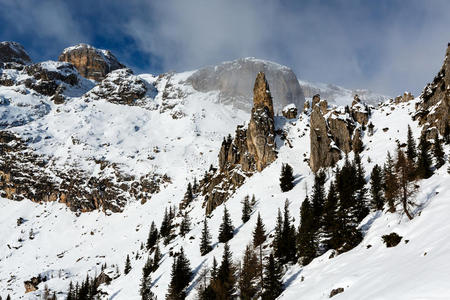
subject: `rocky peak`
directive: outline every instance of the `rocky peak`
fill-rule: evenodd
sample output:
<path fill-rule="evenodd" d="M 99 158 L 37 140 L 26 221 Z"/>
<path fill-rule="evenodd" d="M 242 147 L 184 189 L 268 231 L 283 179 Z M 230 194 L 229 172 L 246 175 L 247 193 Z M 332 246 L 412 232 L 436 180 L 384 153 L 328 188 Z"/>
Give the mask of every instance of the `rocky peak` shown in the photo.
<path fill-rule="evenodd" d="M 249 110 L 253 107 L 252 94 L 252 88 L 254 87 L 255 77 L 260 72 L 264 72 L 265 76 L 270 83 L 271 90 L 271 94 L 275 100 L 274 107 L 275 112 L 281 111 L 284 106 L 293 103 L 298 107 L 302 107 L 305 100 L 304 95 L 297 78 L 294 72 L 289 68 L 269 61 L 253 58 L 242 58 L 236 60 L 227 62 L 214 66 L 209 66 L 196 71 L 187 80 L 196 90 L 204 92 L 215 91 L 219 91 L 219 98 L 222 103 L 231 104 L 239 109 Z"/>
<path fill-rule="evenodd" d="M 237 127 L 234 139 L 230 136 L 224 139 L 219 154 L 219 170 L 213 170 L 211 174 L 207 174 L 202 181 L 202 189 L 205 196 L 206 208 L 207 215 L 216 207 L 227 200 L 233 190 L 242 185 L 247 177 L 252 176 L 256 171 L 260 172 L 276 159 L 277 154 L 276 149 L 272 98 L 265 74 L 261 72 L 257 75 L 254 87 L 254 103 L 251 114 L 251 118 L 247 128 L 241 125 Z"/>
<path fill-rule="evenodd" d="M 421 101 L 415 105 L 417 111 L 415 118 L 419 120 L 419 124 L 424 126 L 422 132 L 430 139 L 435 137 L 438 133 L 442 135 L 450 134 L 450 120 L 449 116 L 450 108 L 450 44 L 449 42 L 443 65 L 438 73 L 435 77 L 434 80 L 425 87 L 420 97 Z"/>
<path fill-rule="evenodd" d="M 72 63 L 83 77 L 99 81 L 105 78 L 106 74 L 117 69 L 125 68 L 125 65 L 121 64 L 113 54 L 108 50 L 98 49 L 86 44 L 78 44 L 78 45 L 66 48 L 59 57 L 58 60 Z"/>
<path fill-rule="evenodd" d="M 263 72 L 259 72 L 256 78 L 253 90 L 253 109 L 264 109 L 264 107 L 267 107 L 269 111 L 269 116 L 273 119 L 274 114 L 273 109 L 273 103 L 271 94 L 269 86 Z"/>
<path fill-rule="evenodd" d="M 311 145 L 310 166 L 313 172 L 317 172 L 320 168 L 332 166 L 342 157 L 341 151 L 346 154 L 353 150 L 361 151 L 362 147 L 360 140 L 364 132 L 363 130 L 368 123 L 370 115 L 370 108 L 361 101 L 359 97 L 355 95 L 351 108 L 328 108 L 327 100 L 321 100 L 319 95 L 315 95 L 312 100 L 312 109 L 310 117 L 310 143 Z"/>
<path fill-rule="evenodd" d="M 144 81 L 133 73 L 131 69 L 124 68 L 112 71 L 112 72 L 106 75 L 105 79 L 86 94 L 83 96 L 87 99 L 94 99 L 92 100 L 104 99 L 110 102 L 120 104 L 134 105 L 137 100 L 143 99 L 147 92 L 147 87 Z"/>
<path fill-rule="evenodd" d="M 5 41 L 4 42 L 0 42 L 0 63 L 6 63 L 10 62 L 22 64 L 27 64 L 31 63 L 31 60 L 29 56 L 26 52 L 21 44 L 15 42 Z"/>

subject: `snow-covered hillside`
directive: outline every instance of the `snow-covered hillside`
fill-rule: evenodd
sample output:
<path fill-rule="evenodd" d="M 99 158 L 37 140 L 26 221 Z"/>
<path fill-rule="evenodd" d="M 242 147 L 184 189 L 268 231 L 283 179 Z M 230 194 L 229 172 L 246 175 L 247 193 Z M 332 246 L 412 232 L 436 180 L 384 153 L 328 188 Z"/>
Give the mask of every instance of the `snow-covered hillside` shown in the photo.
<path fill-rule="evenodd" d="M 122 212 L 114 213 L 107 211 L 72 212 L 64 203 L 50 202 L 13 201 L 0 197 L 0 297 L 10 296 L 14 299 L 38 299 L 46 287 L 60 299 L 65 299 L 70 282 L 82 282 L 86 277 L 100 274 L 105 263 L 114 280 L 108 285 L 101 285 L 102 299 L 140 299 L 139 290 L 143 267 L 150 253 L 141 246 L 146 242 L 151 222 L 161 225 L 165 208 L 180 205 L 188 183 L 200 178 L 212 165 L 217 167 L 219 152 L 223 138 L 235 132 L 236 126 L 249 121 L 250 112 L 221 103 L 218 91 L 198 92 L 187 80 L 194 72 L 164 74 L 159 76 L 143 74 L 131 79 L 141 82 L 146 89 L 142 98 L 127 104 L 113 102 L 98 96 L 101 88 L 90 81 L 80 79 L 80 84 L 66 88 L 64 104 L 55 104 L 51 97 L 36 93 L 25 86 L 0 86 L 0 126 L 22 138 L 38 154 L 50 161 L 50 167 L 62 171 L 75 167 L 94 177 L 116 172 L 132 177 L 140 177 L 149 174 L 165 174 L 169 178 L 158 191 L 142 201 L 133 201 L 131 194 Z M 285 266 L 283 279 L 285 290 L 279 299 L 328 299 L 333 289 L 344 288 L 343 293 L 336 295 L 334 299 L 446 299 L 450 293 L 450 248 L 448 214 L 450 210 L 450 178 L 447 161 L 431 178 L 419 182 L 419 190 L 414 198 L 413 221 L 399 212 L 378 211 L 370 213 L 360 224 L 364 237 L 360 245 L 350 251 L 332 258 L 329 251 L 305 267 L 295 264 Z M 278 209 L 283 209 L 286 198 L 290 203 L 289 209 L 298 228 L 300 206 L 314 183 L 314 177 L 307 160 L 310 156 L 310 120 L 308 114 L 300 113 L 298 118 L 289 120 L 281 116 L 275 116 L 275 127 L 286 136 L 276 136 L 277 159 L 262 171 L 248 178 L 225 203 L 216 208 L 208 218 L 214 249 L 204 257 L 200 255 L 199 246 L 205 211 L 203 196 L 198 196 L 186 209 L 192 221 L 191 231 L 184 238 L 178 235 L 166 245 L 159 241 L 162 257 L 158 270 L 152 273 L 152 290 L 159 299 L 164 299 L 169 285 L 174 254 L 183 248 L 195 274 L 187 289 L 187 299 L 196 299 L 201 269 L 212 266 L 214 257 L 220 262 L 225 245 L 218 242 L 218 233 L 225 205 L 229 211 L 236 231 L 229 243 L 235 261 L 240 261 L 247 245 L 251 242 L 258 212 L 263 218 L 269 238 L 264 245 L 264 255 L 270 255 Z M 373 135 L 363 134 L 362 139 L 365 148 L 361 155 L 367 181 L 374 164 L 383 165 L 388 151 L 395 153 L 397 141 L 406 142 L 407 124 L 411 125 L 415 139 L 419 139 L 421 128 L 412 118 L 420 98 L 397 104 L 388 102 L 373 110 L 369 120 L 376 126 Z M 294 188 L 287 192 L 281 192 L 279 182 L 280 171 L 283 163 L 291 165 L 295 175 Z M 257 202 L 250 220 L 243 225 L 241 219 L 242 201 L 246 195 L 255 195 Z M 395 232 L 404 238 L 395 248 L 386 248 L 380 236 Z M 338 104 L 350 104 L 355 92 L 338 88 L 340 96 L 330 100 Z M 39 275 L 48 279 L 38 285 L 38 290 L 25 293 L 24 282 Z M 128 254 L 131 259 L 131 271 L 124 275 L 124 264 Z M 333 169 L 327 169 L 326 187 L 333 179 Z M 114 168 L 104 168 L 97 161 L 109 162 Z M 369 94 L 368 99 L 384 100 L 383 96 Z M 105 80 L 115 81 L 118 71 Z M 446 144 L 444 149 L 448 158 L 450 148 Z M 182 216 L 177 216 L 174 223 L 179 225 Z M 358 93 L 361 99 L 365 100 L 364 94 Z"/>

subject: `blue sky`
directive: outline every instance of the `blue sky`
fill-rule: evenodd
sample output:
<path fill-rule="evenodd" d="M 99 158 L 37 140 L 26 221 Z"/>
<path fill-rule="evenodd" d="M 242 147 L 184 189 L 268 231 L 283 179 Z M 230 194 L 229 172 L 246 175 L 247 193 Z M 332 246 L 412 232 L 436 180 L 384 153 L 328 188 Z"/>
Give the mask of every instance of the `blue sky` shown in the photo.
<path fill-rule="evenodd" d="M 182 71 L 237 58 L 251 56 L 272 60 L 291 67 L 300 79 L 338 84 L 350 88 L 366 88 L 390 95 L 395 95 L 407 90 L 417 94 L 436 74 L 442 63 L 447 45 L 450 40 L 450 1 L 443 0 L 415 1 L 368 1 L 324 1 L 320 0 L 302 1 L 247 1 L 239 0 L 217 1 L 213 0 L 99 1 L 88 0 L 66 1 L 0 0 L 0 40 L 14 40 L 24 45 L 34 61 L 55 59 L 65 47 L 81 42 L 88 43 L 99 48 L 110 49 L 119 59 L 137 72 L 159 73 L 171 70 Z"/>

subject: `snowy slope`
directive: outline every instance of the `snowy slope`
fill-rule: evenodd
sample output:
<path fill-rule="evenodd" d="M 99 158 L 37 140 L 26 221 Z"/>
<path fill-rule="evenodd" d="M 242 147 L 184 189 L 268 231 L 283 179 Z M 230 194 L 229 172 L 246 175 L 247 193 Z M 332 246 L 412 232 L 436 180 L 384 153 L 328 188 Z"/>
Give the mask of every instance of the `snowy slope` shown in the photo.
<path fill-rule="evenodd" d="M 184 82 L 191 72 L 157 78 L 151 75 L 139 75 L 149 84 L 154 84 L 159 93 L 146 97 L 142 106 L 129 106 L 109 103 L 103 100 L 89 101 L 75 97 L 62 106 L 56 106 L 45 99 L 32 98 L 33 103 L 45 102 L 49 108 L 43 115 L 37 115 L 31 110 L 27 113 L 37 117 L 11 129 L 22 136 L 28 137 L 37 152 L 50 157 L 56 166 L 76 165 L 94 174 L 100 170 L 92 161 L 101 158 L 116 163 L 123 172 L 136 175 L 144 174 L 152 170 L 168 174 L 172 181 L 146 203 L 130 202 L 121 213 L 111 214 L 95 211 L 77 215 L 58 203 L 37 204 L 26 200 L 18 202 L 0 198 L 0 296 L 10 294 L 15 299 L 36 299 L 46 285 L 52 290 L 59 292 L 58 299 L 64 299 L 70 281 L 81 281 L 89 274 L 99 274 L 102 263 L 119 266 L 121 276 L 102 289 L 109 294 L 104 299 L 140 299 L 138 292 L 143 267 L 148 253 L 140 249 L 141 243 L 145 243 L 151 221 L 160 226 L 165 207 L 179 204 L 183 197 L 187 183 L 195 177 L 200 178 L 210 164 L 217 165 L 217 157 L 223 136 L 234 133 L 236 127 L 249 119 L 249 113 L 219 103 L 217 92 L 199 93 Z M 450 178 L 446 171 L 448 162 L 430 179 L 420 182 L 421 188 L 416 197 L 415 218 L 410 222 L 403 215 L 378 212 L 370 215 L 361 223 L 366 233 L 362 244 L 349 252 L 332 259 L 326 253 L 304 268 L 294 265 L 288 268 L 284 277 L 286 288 L 280 299 L 326 299 L 333 288 L 342 287 L 346 290 L 335 299 L 445 299 L 445 295 L 450 295 L 450 273 L 450 243 L 447 238 L 450 231 L 445 212 L 450 211 Z M 301 115 L 300 119 L 288 121 L 282 117 L 276 117 L 276 127 L 285 130 L 292 147 L 278 138 L 278 159 L 264 170 L 248 179 L 226 203 L 236 229 L 235 237 L 229 242 L 235 260 L 239 260 L 251 238 L 258 210 L 262 216 L 269 235 L 275 226 L 277 209 L 283 207 L 285 199 L 290 199 L 290 210 L 298 225 L 300 204 L 313 183 L 313 175 L 304 158 L 309 158 L 309 116 Z M 160 267 L 152 275 L 154 293 L 162 300 L 166 294 L 173 258 L 168 254 L 183 247 L 196 274 L 188 288 L 188 300 L 196 297 L 195 288 L 199 270 L 204 266 L 211 266 L 214 256 L 220 261 L 224 245 L 216 243 L 224 205 L 219 206 L 208 220 L 214 243 L 214 250 L 202 258 L 199 254 L 199 243 L 204 211 L 202 198 L 198 198 L 188 208 L 192 221 L 192 230 L 185 238 L 177 237 L 167 247 L 160 243 L 163 256 Z M 405 142 L 407 124 L 411 124 L 417 139 L 421 130 L 410 118 L 417 100 L 373 110 L 374 136 L 362 136 L 366 148 L 362 155 L 367 177 L 375 163 L 383 164 L 387 151 L 394 152 L 397 138 Z M 280 191 L 278 179 L 282 163 L 290 163 L 296 177 L 294 189 L 286 193 Z M 255 194 L 257 201 L 256 211 L 244 226 L 241 221 L 241 200 L 248 194 Z M 164 87 L 168 80 L 181 91 L 180 96 L 172 99 L 174 106 L 162 112 Z M 25 294 L 23 282 L 38 274 L 49 275 L 50 280 L 40 285 L 38 291 Z M 388 250 L 381 241 L 381 236 L 394 231 L 410 241 Z M 23 98 L 9 88 L 0 87 L 0 95 L 18 100 Z M 131 258 L 132 271 L 123 276 L 124 261 L 128 253 Z M 171 114 L 176 110 L 184 116 L 175 120 Z M 18 227 L 16 220 L 21 217 L 27 221 Z M 33 240 L 28 236 L 31 229 L 34 234 Z M 327 184 L 332 175 L 329 170 Z"/>

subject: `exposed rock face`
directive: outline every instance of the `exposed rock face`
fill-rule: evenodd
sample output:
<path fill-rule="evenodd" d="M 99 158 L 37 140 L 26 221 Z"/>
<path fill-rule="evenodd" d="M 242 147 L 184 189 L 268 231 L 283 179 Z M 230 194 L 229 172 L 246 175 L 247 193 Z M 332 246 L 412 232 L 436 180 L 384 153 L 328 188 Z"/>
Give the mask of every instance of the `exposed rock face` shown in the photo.
<path fill-rule="evenodd" d="M 315 95 L 312 100 L 312 111 L 310 117 L 310 135 L 311 151 L 309 164 L 313 172 L 317 172 L 320 168 L 332 166 L 342 157 L 341 151 L 346 154 L 353 150 L 362 150 L 361 137 L 364 133 L 361 129 L 368 123 L 370 115 L 370 110 L 368 106 L 362 103 L 358 96 L 355 96 L 353 103 L 352 108 L 347 107 L 343 110 L 339 109 L 329 109 L 326 100 L 320 100 L 320 95 Z"/>
<path fill-rule="evenodd" d="M 409 92 L 404 92 L 404 94 L 400 96 L 395 97 L 394 102 L 397 104 L 401 103 L 408 102 L 414 99 L 414 96 Z"/>
<path fill-rule="evenodd" d="M 288 119 L 295 119 L 297 116 L 298 111 L 296 106 L 294 105 L 296 104 L 291 104 L 286 106 L 285 106 L 282 111 L 283 116 Z M 310 102 L 306 102 L 305 100 L 305 104 Z"/>
<path fill-rule="evenodd" d="M 99 81 L 105 78 L 106 74 L 117 69 L 125 68 L 110 51 L 106 50 L 98 49 L 86 44 L 81 44 L 64 49 L 63 53 L 58 58 L 58 60 L 72 63 L 83 77 Z"/>
<path fill-rule="evenodd" d="M 352 116 L 357 122 L 363 125 L 367 125 L 368 124 L 369 114 L 370 109 L 367 105 L 363 104 L 357 94 L 354 97 L 354 101 L 352 102 L 352 106 L 351 110 Z"/>
<path fill-rule="evenodd" d="M 113 212 L 119 212 L 131 197 L 137 200 L 145 201 L 150 198 L 152 194 L 160 191 L 160 186 L 171 180 L 166 175 L 149 174 L 138 179 L 120 172 L 115 165 L 104 161 L 99 161 L 100 169 L 105 171 L 104 175 L 92 176 L 68 166 L 61 170 L 56 168 L 44 157 L 36 155 L 21 139 L 6 131 L 0 131 L 0 196 L 13 200 L 20 201 L 26 198 L 35 202 L 57 201 L 66 204 L 72 211 L 91 211 L 96 209 L 109 210 Z"/>
<path fill-rule="evenodd" d="M 42 95 L 51 96 L 55 95 L 60 87 L 62 82 L 73 86 L 78 84 L 78 73 L 74 66 L 68 63 L 56 62 L 49 61 L 30 65 L 25 67 L 25 72 L 31 77 L 24 82 L 26 87 L 34 90 Z"/>
<path fill-rule="evenodd" d="M 201 182 L 202 193 L 205 195 L 206 213 L 208 214 L 216 207 L 227 200 L 230 195 L 236 188 L 242 185 L 246 178 L 250 176 L 257 171 L 261 171 L 276 159 L 277 154 L 276 149 L 272 99 L 269 86 L 265 78 L 264 73 L 260 72 L 257 76 L 255 83 L 254 94 L 254 103 L 248 128 L 241 126 L 237 127 L 234 139 L 229 136 L 223 141 L 219 155 L 219 169 L 210 171 Z"/>
<path fill-rule="evenodd" d="M 0 42 L 0 63 L 7 63 L 9 62 L 21 64 L 27 64 L 31 63 L 31 59 L 30 58 L 24 49 L 23 46 L 18 43 L 14 42 L 4 41 L 5 42 Z"/>
<path fill-rule="evenodd" d="M 240 109 L 250 110 L 253 105 L 251 92 L 255 77 L 260 72 L 264 72 L 271 86 L 272 95 L 276 101 L 273 109 L 277 112 L 281 111 L 284 106 L 293 103 L 298 107 L 302 107 L 305 100 L 303 92 L 295 75 L 292 70 L 287 67 L 271 62 L 252 58 L 245 58 L 229 62 L 225 62 L 216 66 L 210 66 L 199 70 L 189 77 L 187 81 L 191 83 L 196 90 L 205 92 L 217 90 L 220 91 L 220 100 L 227 104 L 232 104 Z"/>
<path fill-rule="evenodd" d="M 248 152 L 255 157 L 256 167 L 257 171 L 262 171 L 265 167 L 276 159 L 276 152 L 273 113 L 273 104 L 269 86 L 265 78 L 264 73 L 260 72 L 257 76 L 254 89 L 254 106 L 252 110 L 251 118 L 249 124 L 247 134 L 247 140 Z"/>
<path fill-rule="evenodd" d="M 32 277 L 31 279 L 24 282 L 25 293 L 27 293 L 35 291 L 38 289 L 38 285 L 42 282 L 45 281 L 39 276 L 37 277 Z"/>
<path fill-rule="evenodd" d="M 315 172 L 319 170 L 323 166 L 330 166 L 335 164 L 341 157 L 340 151 L 334 144 L 330 138 L 328 134 L 327 122 L 322 113 L 321 112 L 320 108 L 317 104 L 312 107 L 312 111 L 310 117 L 310 134 L 311 148 L 310 165 L 311 169 Z"/>
<path fill-rule="evenodd" d="M 132 105 L 138 100 L 143 98 L 147 92 L 147 88 L 145 82 L 137 76 L 133 75 L 132 69 L 120 69 L 110 72 L 100 84 L 96 86 L 88 93 L 83 97 L 96 100 L 99 99 L 105 99 L 110 102 L 114 103 Z"/>
<path fill-rule="evenodd" d="M 433 133 L 436 134 L 436 128 L 440 135 L 445 135 L 449 134 L 450 128 L 450 120 L 449 116 L 450 108 L 450 44 L 449 42 L 443 66 L 434 79 L 434 80 L 425 87 L 420 97 L 422 101 L 416 104 L 417 113 L 415 116 L 419 121 L 419 125 L 425 125 L 423 128 L 423 133 L 426 133 L 428 138 L 432 138 Z"/>
<path fill-rule="evenodd" d="M 56 104 L 64 103 L 66 98 L 65 93 L 66 89 L 77 86 L 75 93 L 73 89 L 70 96 L 79 96 L 94 85 L 91 82 L 81 77 L 76 69 L 72 64 L 65 62 L 46 61 L 39 63 L 26 65 L 22 65 L 15 63 L 7 63 L 0 64 L 0 85 L 11 86 L 16 86 L 25 85 L 25 87 L 45 96 L 53 96 L 52 99 Z"/>

